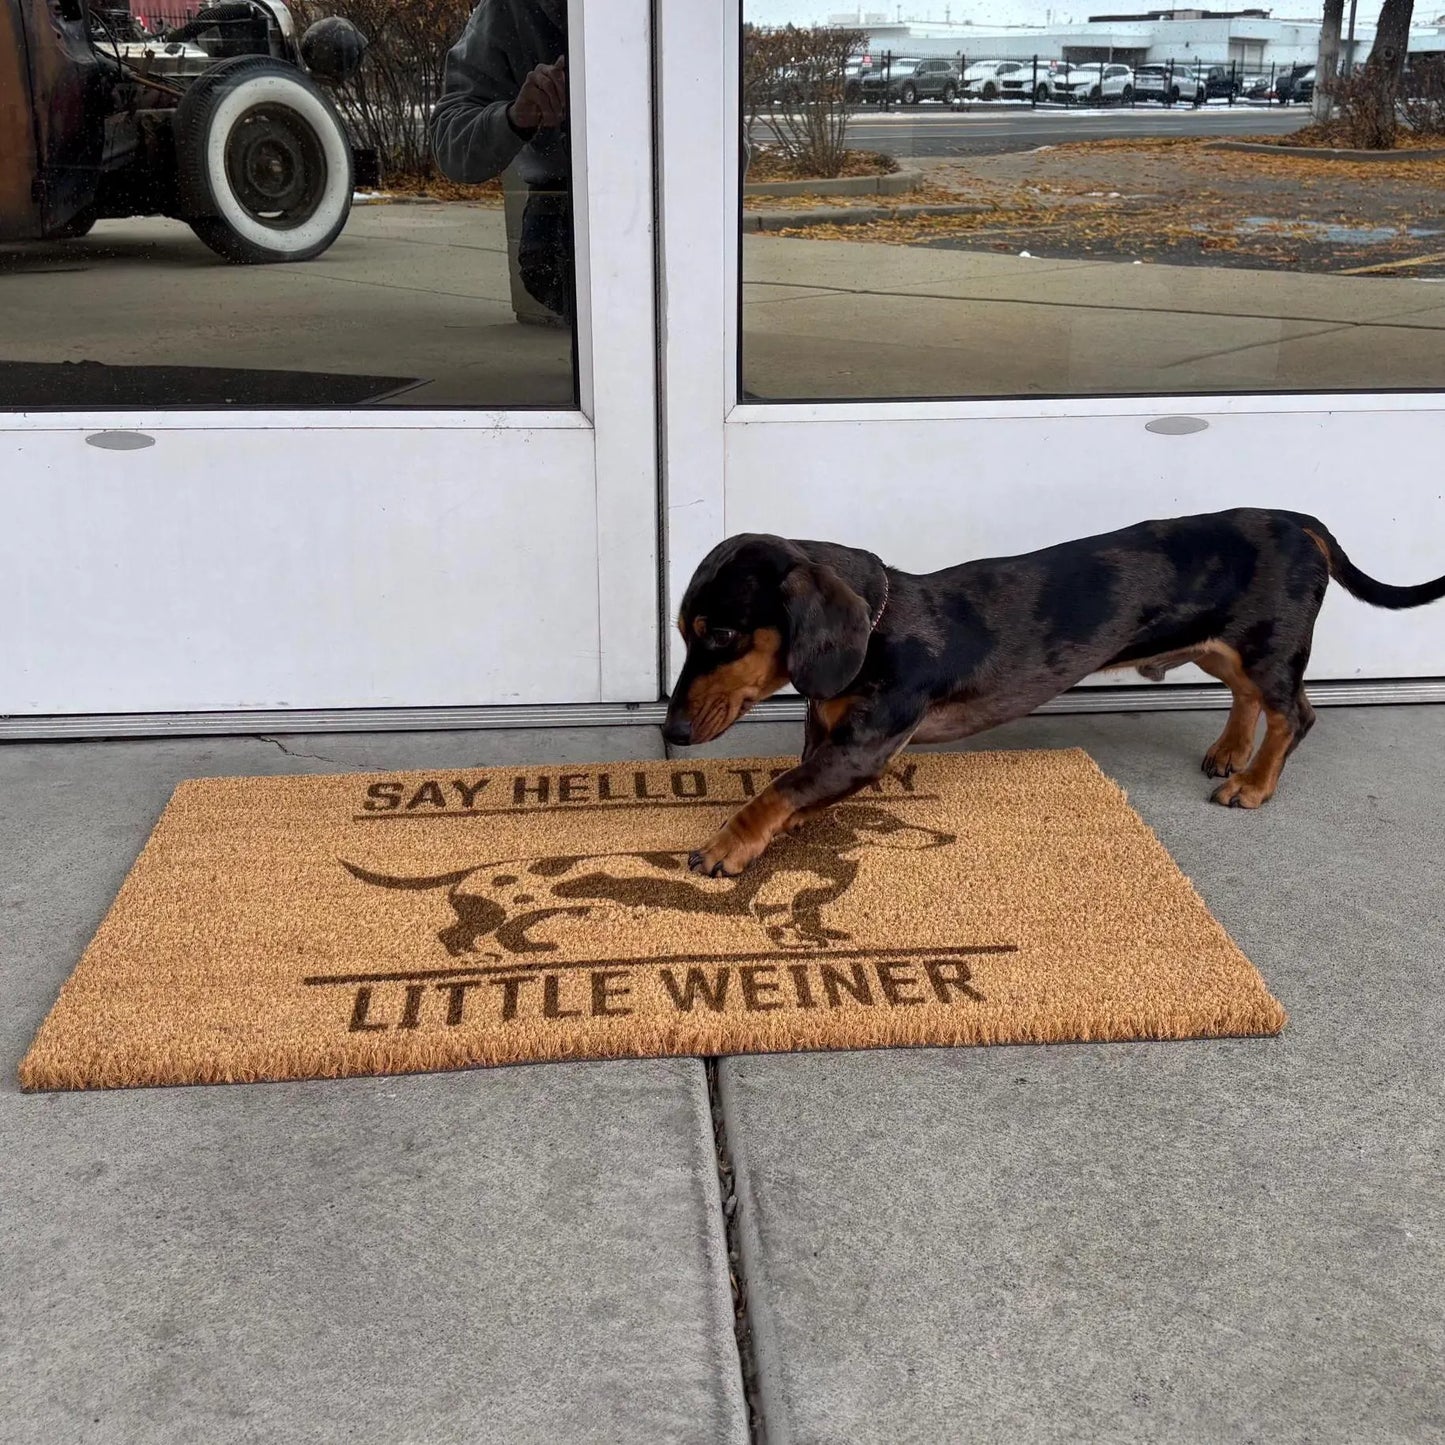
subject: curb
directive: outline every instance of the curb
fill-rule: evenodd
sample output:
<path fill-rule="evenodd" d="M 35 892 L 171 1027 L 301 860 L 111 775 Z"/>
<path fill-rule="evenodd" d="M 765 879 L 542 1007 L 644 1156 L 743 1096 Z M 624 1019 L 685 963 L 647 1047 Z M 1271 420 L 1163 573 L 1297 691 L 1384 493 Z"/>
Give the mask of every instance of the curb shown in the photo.
<path fill-rule="evenodd" d="M 916 170 L 901 170 L 887 174 L 814 180 L 744 182 L 744 195 L 774 195 L 778 196 L 813 195 L 829 195 L 900 194 L 919 186 L 924 180 L 923 172 Z"/>
<path fill-rule="evenodd" d="M 1422 161 L 1445 158 L 1445 148 L 1419 148 L 1403 150 L 1370 150 L 1278 145 L 1233 141 L 1214 141 L 1206 144 L 1204 149 L 1313 158 L 1325 160 L 1376 162 Z"/>
<path fill-rule="evenodd" d="M 748 211 L 743 212 L 741 229 L 745 232 L 761 232 L 823 224 L 832 225 L 860 225 L 886 219 L 911 219 L 923 216 L 975 215 L 986 212 L 989 208 L 978 204 L 916 204 L 895 206 L 822 207 L 791 211 L 784 210 Z"/>

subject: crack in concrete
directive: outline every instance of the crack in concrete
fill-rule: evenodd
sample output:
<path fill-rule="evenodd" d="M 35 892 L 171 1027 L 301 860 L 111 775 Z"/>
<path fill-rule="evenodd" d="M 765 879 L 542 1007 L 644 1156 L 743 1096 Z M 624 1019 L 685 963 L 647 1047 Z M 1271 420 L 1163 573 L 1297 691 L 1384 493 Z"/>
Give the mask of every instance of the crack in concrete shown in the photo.
<path fill-rule="evenodd" d="M 258 740 L 273 744 L 284 754 L 290 758 L 322 761 L 335 766 L 350 770 L 366 770 L 387 771 L 382 765 L 361 760 L 343 760 L 312 753 L 294 751 L 286 746 L 276 737 L 265 735 L 254 735 Z"/>

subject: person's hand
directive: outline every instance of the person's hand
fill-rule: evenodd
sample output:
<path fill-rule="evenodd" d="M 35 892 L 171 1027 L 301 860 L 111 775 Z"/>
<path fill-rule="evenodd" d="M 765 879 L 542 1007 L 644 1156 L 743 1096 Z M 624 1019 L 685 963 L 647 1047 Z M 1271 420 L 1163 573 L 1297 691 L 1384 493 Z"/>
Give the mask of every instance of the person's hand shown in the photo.
<path fill-rule="evenodd" d="M 566 90 L 566 56 L 560 56 L 555 63 L 536 66 L 527 76 L 509 109 L 509 116 L 515 128 L 523 131 L 557 127 L 565 117 L 567 105 Z"/>

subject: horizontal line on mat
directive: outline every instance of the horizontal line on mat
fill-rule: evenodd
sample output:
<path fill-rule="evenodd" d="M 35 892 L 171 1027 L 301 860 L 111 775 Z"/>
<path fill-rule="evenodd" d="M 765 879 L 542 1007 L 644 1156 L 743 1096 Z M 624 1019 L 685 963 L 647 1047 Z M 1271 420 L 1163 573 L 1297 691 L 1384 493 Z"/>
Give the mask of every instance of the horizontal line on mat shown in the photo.
<path fill-rule="evenodd" d="M 668 956 L 636 959 L 605 959 L 581 961 L 520 961 L 503 964 L 444 969 L 308 976 L 301 981 L 308 986 L 349 985 L 379 982 L 432 981 L 539 970 L 546 971 L 586 968 L 636 967 L 697 964 L 735 964 L 765 962 L 781 964 L 800 961 L 825 963 L 853 959 L 946 958 L 1018 952 L 1016 944 L 990 944 L 982 945 L 903 949 L 893 948 L 872 948 L 819 952 L 789 951 L 748 953 Z"/>
<path fill-rule="evenodd" d="M 532 807 L 523 805 L 486 809 L 446 810 L 414 813 L 395 811 L 358 814 L 353 816 L 352 822 L 362 822 L 493 816 L 527 816 L 545 813 L 570 812 L 600 812 L 645 808 L 729 807 L 740 806 L 750 800 L 744 797 L 720 799 L 692 798 L 606 803 L 561 804 Z M 869 795 L 859 800 L 865 802 L 880 796 L 889 804 L 909 802 L 940 801 L 940 794 Z M 641 852 L 658 850 L 637 849 Z"/>

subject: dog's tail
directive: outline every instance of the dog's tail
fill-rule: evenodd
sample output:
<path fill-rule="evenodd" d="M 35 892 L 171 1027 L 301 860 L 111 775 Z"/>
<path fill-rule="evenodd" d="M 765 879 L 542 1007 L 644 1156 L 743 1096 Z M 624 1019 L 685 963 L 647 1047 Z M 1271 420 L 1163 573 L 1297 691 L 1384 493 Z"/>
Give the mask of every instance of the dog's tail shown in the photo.
<path fill-rule="evenodd" d="M 447 874 L 420 878 L 395 877 L 371 872 L 341 858 L 341 863 L 350 873 L 361 881 L 371 885 L 394 889 L 419 891 L 456 886 L 477 870 L 473 868 Z"/>
<path fill-rule="evenodd" d="M 1300 515 L 1298 519 L 1305 531 L 1326 555 L 1331 576 L 1351 594 L 1370 605 L 1391 609 L 1407 609 L 1427 604 L 1445 597 L 1445 576 L 1413 586 L 1397 586 L 1381 582 L 1365 574 L 1352 563 L 1331 533 L 1316 518 Z"/>

